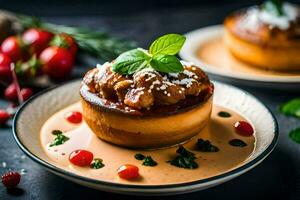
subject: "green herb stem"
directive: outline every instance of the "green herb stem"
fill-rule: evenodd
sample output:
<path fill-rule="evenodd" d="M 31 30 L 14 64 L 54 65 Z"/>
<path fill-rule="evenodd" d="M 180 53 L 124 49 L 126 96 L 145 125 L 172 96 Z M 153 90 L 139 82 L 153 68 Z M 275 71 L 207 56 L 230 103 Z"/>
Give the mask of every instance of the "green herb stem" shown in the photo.
<path fill-rule="evenodd" d="M 24 28 L 41 28 L 57 34 L 62 33 L 66 33 L 72 36 L 75 40 L 79 48 L 79 50 L 83 52 L 92 56 L 95 56 L 106 61 L 107 60 L 112 60 L 116 58 L 120 54 L 128 50 L 136 47 L 136 43 L 131 41 L 127 41 L 119 38 L 109 36 L 107 33 L 95 31 L 87 28 L 66 26 L 49 23 L 44 22 L 37 18 L 24 15 L 18 15 L 18 18 Z"/>

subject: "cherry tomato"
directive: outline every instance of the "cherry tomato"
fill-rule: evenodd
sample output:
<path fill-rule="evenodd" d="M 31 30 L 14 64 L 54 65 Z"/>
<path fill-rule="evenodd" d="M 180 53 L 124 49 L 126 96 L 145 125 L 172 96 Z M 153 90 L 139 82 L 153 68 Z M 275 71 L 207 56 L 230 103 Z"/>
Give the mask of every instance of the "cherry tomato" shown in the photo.
<path fill-rule="evenodd" d="M 59 47 L 51 46 L 42 51 L 40 55 L 40 60 L 43 65 L 43 71 L 52 78 L 56 79 L 60 79 L 64 78 L 70 74 L 73 68 L 73 65 L 74 59 L 71 53 L 67 50 L 63 48 Z"/>
<path fill-rule="evenodd" d="M 124 179 L 129 180 L 137 178 L 139 175 L 139 170 L 137 166 L 129 164 L 124 164 L 126 165 L 123 165 L 117 170 L 119 177 Z"/>
<path fill-rule="evenodd" d="M 13 102 L 17 102 L 18 101 L 18 97 L 17 88 L 16 84 L 13 83 L 11 84 L 5 89 L 4 94 L 5 98 L 9 101 Z"/>
<path fill-rule="evenodd" d="M 6 111 L 2 109 L 0 109 L 0 124 L 2 124 L 6 123 L 9 119 L 10 118 L 10 114 Z"/>
<path fill-rule="evenodd" d="M 22 35 L 22 39 L 25 44 L 28 45 L 32 54 L 36 54 L 39 55 L 42 51 L 44 49 L 48 47 L 49 45 L 49 43 L 53 36 L 53 33 L 40 29 L 34 28 L 33 28 L 26 30 Z"/>
<path fill-rule="evenodd" d="M 85 150 L 76 150 L 72 152 L 71 153 L 69 156 L 69 160 L 72 164 L 83 167 L 88 166 L 92 163 L 94 157 L 92 152 Z"/>
<path fill-rule="evenodd" d="M 20 94 L 22 98 L 23 101 L 25 101 L 31 97 L 33 93 L 31 89 L 29 88 L 22 88 L 20 92 Z"/>
<path fill-rule="evenodd" d="M 0 53 L 0 67 L 3 67 L 10 68 L 11 62 L 12 62 L 9 56 L 6 55 L 2 53 Z"/>
<path fill-rule="evenodd" d="M 77 124 L 82 122 L 82 114 L 80 112 L 74 111 L 73 112 L 69 112 L 66 116 L 66 119 L 71 123 Z"/>
<path fill-rule="evenodd" d="M 236 122 L 234 126 L 235 128 L 236 133 L 237 133 L 243 136 L 252 136 L 254 132 L 253 128 L 248 122 L 244 121 L 240 121 Z"/>
<path fill-rule="evenodd" d="M 58 34 L 60 35 L 58 36 L 62 37 L 67 44 L 68 47 L 67 48 L 71 53 L 74 57 L 76 55 L 78 48 L 76 43 L 74 39 L 74 38 L 69 35 L 65 33 Z"/>
<path fill-rule="evenodd" d="M 10 82 L 12 79 L 12 74 L 10 68 L 11 60 L 7 55 L 0 53 L 0 80 L 6 82 Z"/>
<path fill-rule="evenodd" d="M 15 62 L 22 59 L 23 58 L 22 51 L 21 43 L 18 37 L 14 36 L 10 36 L 3 41 L 1 45 L 1 52 L 11 58 L 11 60 Z"/>

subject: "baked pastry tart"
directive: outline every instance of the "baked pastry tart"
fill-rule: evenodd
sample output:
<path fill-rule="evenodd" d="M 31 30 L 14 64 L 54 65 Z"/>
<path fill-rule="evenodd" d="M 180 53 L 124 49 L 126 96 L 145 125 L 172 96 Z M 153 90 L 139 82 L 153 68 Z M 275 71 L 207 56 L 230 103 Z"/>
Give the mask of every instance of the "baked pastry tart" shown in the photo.
<path fill-rule="evenodd" d="M 225 43 L 233 55 L 238 59 L 258 67 L 271 70 L 286 71 L 300 71 L 300 8 L 294 4 L 284 3 L 278 0 L 274 0 L 272 1 L 266 1 L 262 6 L 256 6 L 237 11 L 227 17 L 224 22 L 225 28 Z"/>
<path fill-rule="evenodd" d="M 83 116 L 86 122 L 95 134 L 100 138 L 108 142 L 118 145 L 131 148 L 156 148 L 169 146 L 184 142 L 197 134 L 209 121 L 212 108 L 212 100 L 214 87 L 204 72 L 198 67 L 186 62 L 181 62 L 174 56 L 181 48 L 185 40 L 183 36 L 175 34 L 169 34 L 158 39 L 153 43 L 148 51 L 141 49 L 135 49 L 121 54 L 116 60 L 100 65 L 86 73 L 81 86 L 80 92 L 83 111 Z"/>

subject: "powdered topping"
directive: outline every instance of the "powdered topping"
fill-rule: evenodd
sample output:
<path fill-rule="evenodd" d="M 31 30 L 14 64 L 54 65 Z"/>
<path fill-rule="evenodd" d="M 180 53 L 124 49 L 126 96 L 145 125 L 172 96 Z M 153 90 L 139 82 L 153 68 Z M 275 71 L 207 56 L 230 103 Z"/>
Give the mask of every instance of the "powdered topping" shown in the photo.
<path fill-rule="evenodd" d="M 208 88 L 210 83 L 208 78 L 204 72 L 199 68 L 192 65 L 184 65 L 184 71 L 180 73 L 164 73 L 158 72 L 150 68 L 146 68 L 133 74 L 134 75 L 123 76 L 112 71 L 111 64 L 107 63 L 106 64 L 91 70 L 87 73 L 82 82 L 87 85 L 90 92 L 95 93 L 100 97 L 110 100 L 116 100 L 121 102 L 128 106 L 128 110 L 131 107 L 137 109 L 149 109 L 154 105 L 172 105 L 184 99 L 188 96 L 198 96 L 200 92 Z"/>
<path fill-rule="evenodd" d="M 240 25 L 246 29 L 257 30 L 259 27 L 260 23 L 268 24 L 270 28 L 276 27 L 282 30 L 285 30 L 289 28 L 291 23 L 292 22 L 296 20 L 298 16 L 298 8 L 293 5 L 288 3 L 284 3 L 282 8 L 284 14 L 282 15 L 276 15 L 258 7 L 254 7 L 248 10 L 244 18 L 240 21 Z"/>

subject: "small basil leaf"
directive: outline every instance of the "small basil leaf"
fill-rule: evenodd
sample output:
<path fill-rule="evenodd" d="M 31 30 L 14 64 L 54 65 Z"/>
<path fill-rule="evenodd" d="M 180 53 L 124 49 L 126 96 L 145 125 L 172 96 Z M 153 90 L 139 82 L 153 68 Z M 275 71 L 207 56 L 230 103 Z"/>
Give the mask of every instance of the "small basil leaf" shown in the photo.
<path fill-rule="evenodd" d="M 152 58 L 143 51 L 139 49 L 134 49 L 123 53 L 117 58 L 112 66 L 112 70 L 115 72 L 126 75 L 136 73 L 134 72 L 139 71 L 144 68 L 147 67 L 148 61 Z"/>
<path fill-rule="evenodd" d="M 300 144 L 300 127 L 298 128 L 297 128 L 293 130 L 289 133 L 289 137 L 295 142 Z"/>
<path fill-rule="evenodd" d="M 299 118 L 300 118 L 300 98 L 296 98 L 294 99 L 293 99 L 285 103 L 280 106 L 280 111 L 284 114 L 289 116 L 293 116 Z"/>
<path fill-rule="evenodd" d="M 150 63 L 151 67 L 157 71 L 167 73 L 174 73 L 181 72 L 184 70 L 183 66 L 180 62 L 178 58 L 172 55 L 159 55 L 153 57 Z"/>
<path fill-rule="evenodd" d="M 161 54 L 170 55 L 174 55 L 178 53 L 182 47 L 186 39 L 184 36 L 177 34 L 167 34 L 155 40 L 151 45 L 148 52 L 154 55 Z"/>
<path fill-rule="evenodd" d="M 272 14 L 278 16 L 280 16 L 284 14 L 283 9 L 283 7 L 282 0 L 270 0 L 266 1 L 263 5 L 263 9 Z"/>

